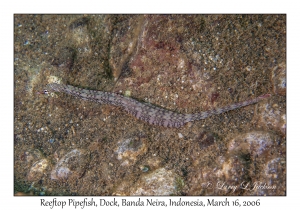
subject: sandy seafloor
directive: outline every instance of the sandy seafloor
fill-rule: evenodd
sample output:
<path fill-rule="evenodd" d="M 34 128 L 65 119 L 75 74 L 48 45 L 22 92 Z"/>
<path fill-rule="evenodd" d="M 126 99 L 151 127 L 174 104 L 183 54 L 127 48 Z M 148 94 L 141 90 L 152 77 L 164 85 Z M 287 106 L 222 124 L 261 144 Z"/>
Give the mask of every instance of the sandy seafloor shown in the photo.
<path fill-rule="evenodd" d="M 14 190 L 16 194 L 31 195 L 286 195 L 286 15 L 280 15 L 21 15 L 14 15 Z M 48 96 L 40 94 L 46 85 L 55 78 L 63 83 L 84 88 L 118 93 L 180 113 L 193 113 L 221 107 L 269 93 L 271 97 L 256 104 L 187 124 L 180 128 L 167 128 L 148 124 L 133 117 L 116 107 L 84 101 L 61 93 Z"/>

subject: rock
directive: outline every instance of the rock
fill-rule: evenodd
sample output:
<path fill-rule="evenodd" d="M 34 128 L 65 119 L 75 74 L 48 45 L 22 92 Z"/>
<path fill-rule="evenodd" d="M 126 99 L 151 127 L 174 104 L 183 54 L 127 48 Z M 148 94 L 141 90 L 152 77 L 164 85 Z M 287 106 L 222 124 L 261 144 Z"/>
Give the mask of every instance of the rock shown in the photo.
<path fill-rule="evenodd" d="M 40 180 L 45 173 L 49 165 L 49 161 L 47 159 L 43 158 L 44 159 L 39 160 L 34 163 L 33 164 L 27 176 L 27 179 L 30 181 L 35 181 Z"/>
<path fill-rule="evenodd" d="M 152 195 L 153 196 L 161 196 L 176 195 L 177 191 L 176 186 L 176 180 L 177 176 L 174 172 L 170 170 L 166 170 L 165 168 L 160 168 L 150 173 L 145 175 L 141 177 L 137 184 L 130 190 L 130 196 L 135 195 L 139 196 L 143 195 L 148 196 Z"/>
<path fill-rule="evenodd" d="M 282 63 L 277 66 L 274 67 L 272 73 L 272 74 L 273 92 L 279 95 L 285 96 L 286 94 L 286 65 L 283 63 Z"/>
<path fill-rule="evenodd" d="M 141 166 L 140 164 L 139 168 L 140 168 L 142 172 L 148 172 L 153 171 L 161 167 L 162 167 L 163 161 L 163 159 L 159 157 L 154 157 L 156 156 L 148 158 Z"/>
<path fill-rule="evenodd" d="M 234 185 L 239 187 L 237 191 L 244 191 L 244 195 L 279 195 L 277 190 L 275 194 L 272 186 L 276 181 L 280 187 L 279 181 L 285 181 L 285 177 L 282 173 L 282 168 L 284 171 L 284 167 L 278 167 L 277 160 L 281 160 L 279 152 L 273 147 L 278 146 L 277 142 L 280 137 L 268 132 L 254 131 L 234 137 L 228 144 L 228 155 L 227 159 L 222 166 L 222 170 L 218 172 L 225 175 L 227 185 L 233 186 Z M 258 179 L 253 179 L 253 177 L 261 177 Z"/>
<path fill-rule="evenodd" d="M 228 152 L 234 155 L 237 153 L 249 154 L 251 153 L 253 160 L 255 156 L 260 156 L 267 151 L 273 146 L 275 137 L 271 135 L 271 134 L 267 132 L 254 131 L 245 134 L 239 135 L 234 138 L 229 142 L 228 147 Z"/>
<path fill-rule="evenodd" d="M 132 56 L 137 49 L 138 41 L 139 36 L 141 36 L 141 29 L 143 28 L 144 20 L 144 16 L 128 16 L 126 17 L 118 17 L 115 22 L 114 27 L 118 29 L 113 31 L 112 38 L 112 43 L 113 43 L 110 47 L 110 53 L 109 51 L 110 57 L 109 62 L 112 72 L 114 79 L 116 80 L 120 77 L 121 73 L 128 73 L 129 69 L 128 67 L 128 63 L 132 57 Z"/>
<path fill-rule="evenodd" d="M 286 133 L 286 113 L 285 115 L 286 110 L 282 108 L 277 104 L 264 103 L 259 105 L 257 119 L 259 125 L 263 127 L 269 128 L 271 127 L 274 129 L 281 131 L 281 133 L 285 135 Z"/>
<path fill-rule="evenodd" d="M 162 196 L 177 195 L 178 191 L 182 188 L 184 184 L 182 179 L 171 170 L 167 170 L 164 168 L 160 168 L 150 173 L 143 173 L 139 180 L 132 185 L 132 180 L 123 181 L 117 188 L 113 195 L 126 195 L 135 196 L 133 195 L 139 196 L 143 195 L 144 196 Z M 128 190 L 128 186 L 131 186 L 130 188 Z"/>
<path fill-rule="evenodd" d="M 281 137 L 268 132 L 260 131 L 253 131 L 246 133 L 240 134 L 230 138 L 227 148 L 227 154 L 224 156 L 220 156 L 210 165 L 203 167 L 199 161 L 195 167 L 200 169 L 189 172 L 187 180 L 191 187 L 187 195 L 222 195 L 226 194 L 235 195 L 285 195 L 285 184 L 281 184 L 285 182 L 285 161 L 282 155 L 285 151 L 284 145 L 278 145 L 281 141 Z"/>
<path fill-rule="evenodd" d="M 262 180 L 265 182 L 260 183 L 262 187 L 258 190 L 258 195 L 274 195 L 272 196 L 279 195 L 285 195 L 286 193 L 285 189 L 286 183 L 286 162 L 284 158 L 278 157 L 269 161 L 265 164 L 265 168 L 264 173 L 265 179 Z"/>
<path fill-rule="evenodd" d="M 199 142 L 199 147 L 200 145 L 201 150 L 207 149 L 208 148 L 216 142 L 216 134 L 212 133 L 213 132 L 205 131 L 206 130 L 199 132 L 199 135 L 194 139 Z"/>
<path fill-rule="evenodd" d="M 145 140 L 142 138 L 131 138 L 123 140 L 122 140 L 118 142 L 118 146 L 115 152 L 117 155 L 117 159 L 124 162 L 121 164 L 124 166 L 136 162 L 137 158 L 137 156 L 146 152 L 146 147 Z"/>
<path fill-rule="evenodd" d="M 178 133 L 178 137 L 181 138 L 185 137 L 180 133 Z"/>
<path fill-rule="evenodd" d="M 89 162 L 89 152 L 85 150 L 81 149 L 74 149 L 65 155 L 60 159 L 51 173 L 51 179 L 58 180 L 77 179 L 81 177 L 84 173 Z"/>
<path fill-rule="evenodd" d="M 23 159 L 23 157 L 26 161 L 26 162 L 30 164 L 39 160 L 44 157 L 42 153 L 39 149 L 28 149 L 21 158 Z"/>
<path fill-rule="evenodd" d="M 31 182 L 32 181 L 36 181 L 41 179 L 44 174 L 47 174 L 48 164 L 49 166 L 49 161 L 45 158 L 43 154 L 39 149 L 30 148 L 22 147 L 24 148 L 19 148 L 19 154 L 20 152 L 18 164 L 15 167 L 15 173 L 22 176 L 23 177 L 27 180 Z M 25 171 L 26 171 L 24 174 L 24 172 L 20 174 L 20 170 Z"/>

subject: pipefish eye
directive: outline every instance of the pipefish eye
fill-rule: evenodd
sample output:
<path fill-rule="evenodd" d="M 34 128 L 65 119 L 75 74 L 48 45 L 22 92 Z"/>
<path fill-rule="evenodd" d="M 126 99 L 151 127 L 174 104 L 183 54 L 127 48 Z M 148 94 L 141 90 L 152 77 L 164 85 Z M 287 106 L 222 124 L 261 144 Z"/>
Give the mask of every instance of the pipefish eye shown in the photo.
<path fill-rule="evenodd" d="M 45 89 L 44 91 L 43 89 L 43 93 L 47 95 L 49 94 L 49 91 Z"/>

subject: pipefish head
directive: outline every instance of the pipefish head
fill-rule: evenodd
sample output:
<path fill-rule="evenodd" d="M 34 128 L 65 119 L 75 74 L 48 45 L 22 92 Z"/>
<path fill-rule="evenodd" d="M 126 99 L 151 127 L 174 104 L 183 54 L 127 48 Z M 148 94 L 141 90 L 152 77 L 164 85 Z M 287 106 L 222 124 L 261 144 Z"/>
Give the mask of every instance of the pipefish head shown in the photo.
<path fill-rule="evenodd" d="M 49 83 L 51 84 L 47 84 L 45 88 L 42 91 L 38 92 L 40 94 L 51 95 L 56 92 L 60 92 L 61 88 L 61 85 L 57 83 Z"/>

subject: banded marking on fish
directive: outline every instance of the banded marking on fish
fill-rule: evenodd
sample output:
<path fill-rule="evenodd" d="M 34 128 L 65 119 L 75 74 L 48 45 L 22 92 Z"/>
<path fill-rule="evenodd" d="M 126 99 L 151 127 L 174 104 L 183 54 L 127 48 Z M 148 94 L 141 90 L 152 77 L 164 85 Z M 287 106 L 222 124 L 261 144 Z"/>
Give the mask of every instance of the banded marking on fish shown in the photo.
<path fill-rule="evenodd" d="M 116 106 L 120 107 L 128 113 L 143 121 L 144 121 L 150 124 L 162 126 L 167 127 L 175 127 L 177 128 L 182 126 L 188 122 L 205 119 L 205 118 L 232 110 L 236 109 L 256 103 L 271 96 L 271 94 L 265 94 L 253 99 L 250 99 L 245 101 L 232 104 L 221 108 L 217 108 L 210 110 L 192 114 L 181 114 L 152 105 L 152 104 L 140 102 L 131 98 L 120 95 L 115 93 L 84 89 L 76 87 L 69 85 L 60 84 L 56 83 L 51 83 L 46 86 L 46 90 L 44 90 L 45 93 L 52 92 L 62 92 L 79 98 L 85 100 L 91 101 L 102 104 L 107 104 Z"/>

